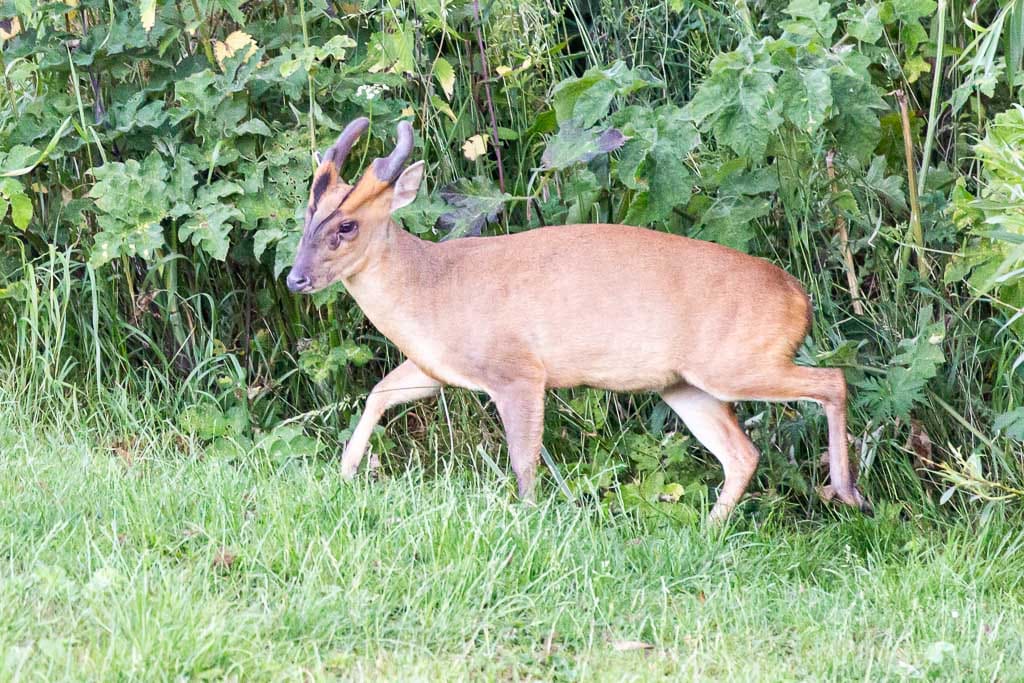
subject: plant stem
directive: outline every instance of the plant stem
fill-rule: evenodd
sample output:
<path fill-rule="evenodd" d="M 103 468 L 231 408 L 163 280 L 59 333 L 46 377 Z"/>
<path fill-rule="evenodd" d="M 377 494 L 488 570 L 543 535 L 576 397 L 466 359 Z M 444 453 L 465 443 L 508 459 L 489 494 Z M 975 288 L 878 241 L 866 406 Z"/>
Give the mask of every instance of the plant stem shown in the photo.
<path fill-rule="evenodd" d="M 199 8 L 197 0 L 190 0 L 195 13 L 196 19 L 199 23 L 199 32 L 205 55 L 211 66 L 215 67 L 217 63 L 213 52 L 207 23 L 203 20 L 202 13 Z"/>
<path fill-rule="evenodd" d="M 479 0 L 473 0 L 474 15 L 476 23 L 476 34 L 483 78 L 483 82 L 492 130 L 492 143 L 495 151 L 499 180 L 500 191 L 505 192 L 504 172 L 495 112 L 490 87 L 490 77 L 481 30 L 482 22 L 479 7 Z"/>
<path fill-rule="evenodd" d="M 924 234 L 920 219 L 920 209 L 913 155 L 913 148 L 906 95 L 902 89 L 896 91 L 895 95 L 899 104 L 903 133 L 908 181 L 908 194 L 911 207 L 910 224 L 911 236 L 917 255 L 918 272 L 923 279 L 927 279 L 929 273 L 924 248 Z M 901 257 L 901 265 L 904 269 L 909 261 L 909 253 L 905 249 Z"/>
<path fill-rule="evenodd" d="M 926 137 L 922 155 L 917 191 L 918 195 L 924 193 L 927 174 L 938 121 L 939 97 L 941 89 L 941 83 L 943 52 L 945 33 L 946 0 L 938 0 L 937 14 L 938 18 L 938 24 L 935 60 Z"/>
<path fill-rule="evenodd" d="M 845 267 L 846 276 L 851 295 L 854 312 L 858 315 L 864 315 L 864 309 L 859 288 L 855 265 L 849 245 L 849 239 L 847 225 L 845 218 L 840 211 L 835 211 L 836 229 L 840 242 L 840 247 Z M 834 164 L 835 150 L 830 150 L 826 156 L 827 171 L 833 196 L 838 194 Z"/>
<path fill-rule="evenodd" d="M 315 159 L 317 150 L 315 131 L 314 111 L 315 105 L 313 79 L 311 71 L 307 71 L 307 83 L 309 104 L 308 121 L 308 130 L 309 132 L 311 159 Z M 305 48 L 309 49 L 309 38 L 305 10 L 305 0 L 299 0 L 300 18 L 302 26 L 303 43 Z"/>

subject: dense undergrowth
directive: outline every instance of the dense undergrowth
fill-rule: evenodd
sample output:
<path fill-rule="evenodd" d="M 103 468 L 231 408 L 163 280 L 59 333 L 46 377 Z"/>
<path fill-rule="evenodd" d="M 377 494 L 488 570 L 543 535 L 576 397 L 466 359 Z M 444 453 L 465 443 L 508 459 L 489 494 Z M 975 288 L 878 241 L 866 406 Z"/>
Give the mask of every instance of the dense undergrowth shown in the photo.
<path fill-rule="evenodd" d="M 145 456 L 154 424 L 172 436 L 178 452 L 261 467 L 333 459 L 370 385 L 400 359 L 342 291 L 309 300 L 290 296 L 282 282 L 296 246 L 315 152 L 356 115 L 370 115 L 373 133 L 350 156 L 347 177 L 391 144 L 395 121 L 409 118 L 418 132 L 415 155 L 428 161 L 428 191 L 402 216 L 407 228 L 430 240 L 515 231 L 567 222 L 622 221 L 720 242 L 772 259 L 804 281 L 815 301 L 815 323 L 799 361 L 845 368 L 851 387 L 851 434 L 868 496 L 915 516 L 942 507 L 991 512 L 1024 495 L 1024 297 L 1020 86 L 1024 3 L 891 0 L 880 2 L 701 3 L 537 2 L 240 3 L 236 1 L 33 3 L 7 0 L 0 9 L 4 95 L 0 99 L 0 334 L 6 391 L 29 399 L 43 426 L 68 405 L 145 405 L 139 417 L 88 431 L 98 447 Z M 549 398 L 546 446 L 569 494 L 684 524 L 702 512 L 721 474 L 657 399 L 580 390 L 558 392 Z M 448 390 L 437 404 L 408 407 L 375 441 L 386 471 L 474 461 L 503 472 L 500 426 L 483 396 Z M 807 516 L 818 509 L 825 421 L 814 406 L 744 406 L 746 426 L 765 454 L 746 514 L 763 520 L 785 510 Z"/>

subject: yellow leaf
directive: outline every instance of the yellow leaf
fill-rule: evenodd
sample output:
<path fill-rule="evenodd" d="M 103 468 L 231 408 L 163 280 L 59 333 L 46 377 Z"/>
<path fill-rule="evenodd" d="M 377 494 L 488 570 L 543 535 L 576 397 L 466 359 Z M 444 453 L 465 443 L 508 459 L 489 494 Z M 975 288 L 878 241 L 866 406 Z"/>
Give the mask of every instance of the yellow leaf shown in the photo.
<path fill-rule="evenodd" d="M 505 66 L 499 66 L 494 69 L 498 76 L 504 77 L 507 74 L 512 72 L 512 68 Z"/>
<path fill-rule="evenodd" d="M 477 134 L 471 137 L 466 140 L 462 147 L 464 156 L 469 160 L 475 160 L 486 152 L 487 144 L 485 136 Z"/>
<path fill-rule="evenodd" d="M 225 41 L 213 40 L 214 53 L 219 65 L 223 69 L 225 60 L 233 55 L 241 49 L 248 47 L 244 57 L 246 61 L 256 52 L 258 48 L 257 44 L 249 34 L 241 31 L 235 31 L 226 37 Z"/>
<path fill-rule="evenodd" d="M 407 107 L 401 110 L 401 115 L 404 119 L 404 117 L 410 117 L 414 116 L 415 111 L 414 111 L 413 107 Z"/>
<path fill-rule="evenodd" d="M 453 94 L 455 81 L 455 74 L 452 66 L 445 58 L 438 57 L 434 66 L 434 74 L 442 88 L 447 99 L 451 99 Z"/>
<path fill-rule="evenodd" d="M 140 0 L 140 8 L 141 24 L 147 33 L 152 29 L 155 23 L 156 8 L 157 0 Z"/>

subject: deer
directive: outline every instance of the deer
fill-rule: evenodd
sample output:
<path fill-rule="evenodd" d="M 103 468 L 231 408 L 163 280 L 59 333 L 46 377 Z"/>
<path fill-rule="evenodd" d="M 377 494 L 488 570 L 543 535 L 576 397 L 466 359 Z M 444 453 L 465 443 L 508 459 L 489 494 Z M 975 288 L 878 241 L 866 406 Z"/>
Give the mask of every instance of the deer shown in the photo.
<path fill-rule="evenodd" d="M 392 216 L 415 199 L 425 172 L 423 160 L 405 166 L 414 146 L 411 123 L 398 122 L 395 147 L 388 156 L 375 159 L 351 185 L 339 175 L 351 148 L 370 125 L 366 117 L 351 121 L 317 163 L 296 256 L 286 281 L 291 292 L 309 294 L 340 281 L 370 321 L 407 358 L 374 386 L 341 457 L 341 475 L 347 480 L 356 474 L 374 428 L 391 407 L 437 395 L 445 385 L 486 393 L 493 402 L 505 431 L 509 459 L 522 501 L 534 502 L 547 390 L 583 386 L 618 392 L 657 392 L 701 444 L 721 463 L 725 479 L 707 520 L 716 523 L 726 520 L 745 494 L 761 455 L 740 425 L 732 404 L 739 401 L 815 401 L 823 407 L 828 427 L 828 463 L 831 490 L 839 501 L 871 515 L 871 506 L 856 485 L 848 455 L 845 378 L 841 369 L 797 365 L 793 358 L 811 328 L 812 302 L 798 280 L 771 262 L 717 244 L 644 228 L 615 224 L 548 226 L 510 234 L 429 242 L 405 230 Z"/>

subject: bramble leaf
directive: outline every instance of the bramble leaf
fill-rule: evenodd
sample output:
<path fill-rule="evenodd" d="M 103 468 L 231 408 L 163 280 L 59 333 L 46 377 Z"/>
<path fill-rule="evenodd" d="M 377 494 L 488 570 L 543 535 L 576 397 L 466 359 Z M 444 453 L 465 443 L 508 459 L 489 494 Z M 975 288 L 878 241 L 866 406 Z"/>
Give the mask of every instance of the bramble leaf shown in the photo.
<path fill-rule="evenodd" d="M 609 128 L 603 131 L 598 128 L 582 129 L 574 119 L 561 124 L 558 133 L 549 140 L 541 159 L 543 169 L 566 169 L 576 164 L 589 161 L 600 154 L 610 152 L 622 146 L 627 139 L 617 128 Z"/>
<path fill-rule="evenodd" d="M 450 208 L 438 218 L 438 227 L 448 232 L 443 239 L 451 239 L 465 236 L 479 235 L 486 224 L 496 221 L 506 202 L 512 199 L 510 195 L 500 192 L 489 179 L 477 177 L 471 180 L 465 179 L 452 183 L 438 193 Z"/>

